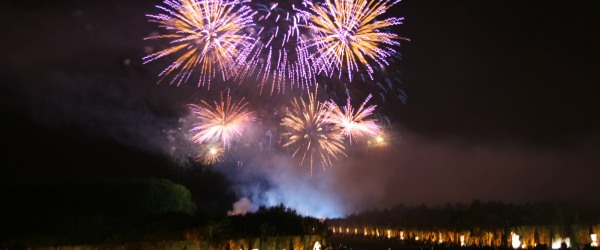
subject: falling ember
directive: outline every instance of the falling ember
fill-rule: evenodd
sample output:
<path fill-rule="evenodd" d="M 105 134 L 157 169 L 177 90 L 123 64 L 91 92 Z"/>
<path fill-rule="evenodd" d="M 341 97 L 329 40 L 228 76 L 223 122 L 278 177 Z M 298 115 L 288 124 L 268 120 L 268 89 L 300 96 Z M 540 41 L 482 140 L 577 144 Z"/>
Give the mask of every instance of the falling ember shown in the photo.
<path fill-rule="evenodd" d="M 227 91 L 225 98 L 221 92 L 220 102 L 214 102 L 212 105 L 202 99 L 200 105 L 189 104 L 189 106 L 199 121 L 190 131 L 196 133 L 191 137 L 192 141 L 199 143 L 216 140 L 221 141 L 224 147 L 229 147 L 232 141 L 241 136 L 246 124 L 255 120 L 254 113 L 245 109 L 248 103 L 243 99 L 239 102 L 233 102 L 229 91 Z"/>
<path fill-rule="evenodd" d="M 332 166 L 332 160 L 337 158 L 339 154 L 346 156 L 344 152 L 343 138 L 339 130 L 328 120 L 329 112 L 325 103 L 321 103 L 316 99 L 317 91 L 308 94 L 308 100 L 300 98 L 294 98 L 292 103 L 281 122 L 281 124 L 285 131 L 283 134 L 287 138 L 283 147 L 291 148 L 293 152 L 292 157 L 300 157 L 300 165 L 309 164 L 312 176 L 314 161 L 318 161 L 323 167 L 328 166 Z"/>
<path fill-rule="evenodd" d="M 169 47 L 149 55 L 143 58 L 143 64 L 171 55 L 178 55 L 176 59 L 158 75 L 164 77 L 174 73 L 171 83 L 180 84 L 187 81 L 196 69 L 199 73 L 198 86 L 210 85 L 210 80 L 219 75 L 224 80 L 228 79 L 236 71 L 236 60 L 242 60 L 243 51 L 250 49 L 255 39 L 244 33 L 252 24 L 252 9 L 240 3 L 244 1 L 228 0 L 164 0 L 165 6 L 156 6 L 164 13 L 156 14 L 148 14 L 149 22 L 156 23 L 167 32 L 161 35 L 146 37 L 145 40 L 160 39 L 165 39 L 169 41 Z"/>

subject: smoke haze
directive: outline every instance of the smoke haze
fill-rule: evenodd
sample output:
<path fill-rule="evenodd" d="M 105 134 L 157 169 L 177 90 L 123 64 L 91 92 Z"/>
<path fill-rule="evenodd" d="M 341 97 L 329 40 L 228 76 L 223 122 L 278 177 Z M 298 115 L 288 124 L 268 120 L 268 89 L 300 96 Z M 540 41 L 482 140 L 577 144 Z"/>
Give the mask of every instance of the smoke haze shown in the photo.
<path fill-rule="evenodd" d="M 597 121 L 598 101 L 591 86 L 597 85 L 597 74 L 590 76 L 588 60 L 600 58 L 588 55 L 589 51 L 577 61 L 554 53 L 548 61 L 568 62 L 574 66 L 556 66 L 561 81 L 554 84 L 555 75 L 544 76 L 548 65 L 537 66 L 539 57 L 525 53 L 523 60 L 511 58 L 488 62 L 481 58 L 500 58 L 507 52 L 499 49 L 490 55 L 469 50 L 486 34 L 469 37 L 470 44 L 459 39 L 467 39 L 459 32 L 465 23 L 476 25 L 478 18 L 469 12 L 463 20 L 447 13 L 463 13 L 461 5 L 453 8 L 450 3 L 406 0 L 409 12 L 405 24 L 413 41 L 400 50 L 409 52 L 400 66 L 406 74 L 408 105 L 381 106 L 379 110 L 393 122 L 387 147 L 352 146 L 348 152 L 349 157 L 338 160 L 333 167 L 324 169 L 317 166 L 312 177 L 307 167 L 301 167 L 272 135 L 281 101 L 289 97 L 263 96 L 260 104 L 251 104 L 261 114 L 237 149 L 228 155 L 225 162 L 208 169 L 225 175 L 230 184 L 228 190 L 203 190 L 203 192 L 235 192 L 238 202 L 228 205 L 232 214 L 255 210 L 260 206 L 286 205 L 304 214 L 320 217 L 337 217 L 368 209 L 389 207 L 400 203 L 412 205 L 469 202 L 475 199 L 521 203 L 538 201 L 597 202 L 600 173 L 600 132 Z M 167 157 L 179 168 L 189 168 L 198 146 L 189 142 L 189 128 L 194 122 L 186 105 L 204 98 L 218 97 L 218 89 L 197 88 L 193 82 L 180 87 L 156 83 L 162 64 L 141 65 L 141 58 L 154 48 L 142 40 L 156 28 L 146 22 L 145 13 L 154 9 L 150 1 L 85 1 L 74 3 L 57 1 L 40 6 L 13 4 L 0 11 L 0 27 L 7 35 L 0 42 L 5 51 L 0 59 L 0 110 L 5 114 L 15 113 L 38 129 L 63 132 L 84 131 L 96 140 L 107 141 Z M 581 22 L 568 26 L 581 34 L 589 34 L 595 19 L 588 21 L 584 12 Z M 500 66 L 510 65 L 517 60 L 525 70 L 504 71 Z M 22 143 L 35 148 L 45 136 Z M 61 175 L 60 163 L 40 167 L 57 169 L 53 174 Z M 63 147 L 68 142 L 56 141 L 48 151 Z M 7 136 L 20 140 L 21 135 L 7 128 Z M 539 81 L 520 77 L 523 72 L 540 77 Z M 119 173 L 119 167 L 106 166 L 105 171 Z M 515 76 L 499 83 L 496 76 Z M 469 26 L 468 32 L 481 32 L 478 27 Z M 235 94 L 242 95 L 251 90 L 240 88 Z M 450 31 L 438 27 L 442 22 Z M 440 44 L 447 39 L 458 42 Z M 525 8 L 520 15 L 529 16 Z M 557 51 L 553 48 L 538 51 Z"/>

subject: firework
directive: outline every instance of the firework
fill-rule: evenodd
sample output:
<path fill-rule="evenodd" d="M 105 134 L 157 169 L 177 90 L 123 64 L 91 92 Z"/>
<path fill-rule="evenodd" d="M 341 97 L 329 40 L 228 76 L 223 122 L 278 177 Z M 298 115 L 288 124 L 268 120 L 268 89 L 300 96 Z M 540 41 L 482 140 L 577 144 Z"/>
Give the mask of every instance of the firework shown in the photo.
<path fill-rule="evenodd" d="M 328 121 L 329 112 L 325 103 L 319 102 L 316 98 L 317 92 L 313 93 L 308 93 L 308 100 L 300 98 L 294 98 L 281 123 L 285 130 L 283 134 L 287 139 L 286 143 L 282 146 L 291 148 L 293 152 L 292 157 L 300 157 L 300 165 L 304 165 L 306 161 L 310 167 L 310 171 L 312 176 L 314 162 L 317 160 L 321 163 L 323 167 L 332 165 L 332 159 L 336 159 L 340 155 L 346 155 L 344 152 L 343 137 L 336 127 Z"/>
<path fill-rule="evenodd" d="M 387 58 L 397 53 L 392 47 L 400 44 L 398 40 L 403 39 L 396 34 L 382 31 L 390 26 L 401 24 L 403 19 L 394 17 L 381 20 L 374 20 L 379 16 L 387 11 L 390 7 L 399 2 L 399 0 L 391 1 L 343 0 L 326 0 L 324 5 L 313 5 L 313 13 L 310 17 L 311 24 L 309 27 L 314 33 L 308 45 L 312 47 L 317 47 L 316 59 L 318 72 L 325 72 L 330 78 L 336 70 L 340 79 L 343 71 L 347 71 L 349 80 L 352 81 L 352 73 L 365 70 L 372 80 L 374 69 L 371 63 L 375 63 L 381 68 L 389 64 Z"/>
<path fill-rule="evenodd" d="M 257 14 L 254 19 L 255 26 L 254 32 L 257 39 L 251 50 L 244 56 L 247 60 L 243 62 L 239 61 L 241 70 L 237 76 L 238 78 L 251 77 L 256 78 L 261 95 L 265 89 L 271 94 L 275 93 L 284 93 L 289 83 L 289 88 L 302 88 L 306 89 L 316 83 L 315 75 L 311 61 L 311 56 L 304 43 L 302 27 L 307 26 L 310 14 L 307 8 L 312 4 L 304 0 L 281 0 L 276 3 L 264 0 L 254 0 L 251 5 Z"/>
<path fill-rule="evenodd" d="M 215 143 L 209 143 L 207 144 L 202 146 L 202 147 L 196 156 L 196 161 L 200 162 L 205 165 L 212 165 L 217 163 L 220 162 L 225 151 L 223 147 L 222 146 Z"/>
<path fill-rule="evenodd" d="M 385 132 L 381 132 L 381 131 L 378 133 L 373 135 L 369 138 L 367 140 L 367 146 L 370 147 L 386 147 L 390 142 L 388 136 Z"/>
<path fill-rule="evenodd" d="M 402 142 L 402 137 L 398 132 L 392 125 L 391 123 L 384 123 L 385 118 L 380 118 L 379 123 L 382 124 L 379 131 L 375 134 L 364 136 L 367 143 L 367 148 L 377 148 L 381 149 L 386 148 L 397 145 Z"/>
<path fill-rule="evenodd" d="M 227 90 L 225 98 L 221 92 L 220 102 L 213 102 L 213 106 L 202 99 L 200 105 L 189 104 L 189 106 L 199 121 L 190 131 L 195 133 L 192 137 L 192 141 L 199 143 L 216 140 L 221 141 L 224 147 L 229 147 L 232 141 L 241 135 L 245 125 L 255 119 L 253 112 L 246 110 L 247 103 L 243 99 L 238 102 L 233 102 L 229 92 Z"/>
<path fill-rule="evenodd" d="M 177 58 L 158 75 L 164 77 L 174 73 L 171 83 L 179 84 L 188 80 L 195 68 L 199 73 L 199 86 L 210 85 L 210 80 L 220 75 L 223 80 L 228 79 L 236 70 L 236 60 L 245 60 L 241 56 L 245 50 L 252 46 L 254 39 L 243 32 L 252 25 L 252 10 L 247 6 L 241 4 L 244 0 L 164 0 L 165 6 L 156 6 L 164 13 L 147 16 L 150 22 L 158 23 L 160 27 L 167 31 L 167 34 L 148 37 L 144 39 L 168 39 L 170 47 L 149 55 L 143 58 L 144 64 L 166 56 L 178 54 Z"/>
<path fill-rule="evenodd" d="M 351 104 L 351 100 L 348 96 L 346 106 L 341 107 L 337 105 L 332 101 L 327 102 L 327 105 L 330 112 L 327 118 L 328 122 L 335 124 L 340 130 L 342 134 L 348 138 L 350 142 L 355 141 L 360 137 L 366 134 L 371 135 L 376 135 L 380 129 L 380 126 L 376 123 L 377 119 L 369 119 L 368 117 L 372 115 L 376 108 L 376 105 L 371 105 L 367 106 L 368 101 L 373 97 L 370 94 L 363 102 L 358 109 L 354 109 Z"/>

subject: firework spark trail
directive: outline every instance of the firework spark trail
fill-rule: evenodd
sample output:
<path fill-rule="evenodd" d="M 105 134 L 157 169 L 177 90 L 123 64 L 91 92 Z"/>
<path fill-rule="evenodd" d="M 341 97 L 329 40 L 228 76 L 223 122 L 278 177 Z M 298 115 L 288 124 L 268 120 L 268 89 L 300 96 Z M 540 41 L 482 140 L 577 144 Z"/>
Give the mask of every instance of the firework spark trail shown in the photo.
<path fill-rule="evenodd" d="M 192 141 L 199 143 L 215 140 L 221 141 L 224 147 L 229 147 L 232 141 L 242 135 L 242 131 L 247 123 L 256 120 L 252 111 L 247 111 L 246 107 L 248 103 L 243 99 L 238 102 L 233 102 L 229 92 L 227 90 L 225 98 L 221 92 L 220 102 L 215 102 L 211 105 L 203 99 L 199 105 L 190 104 L 189 106 L 199 121 L 190 131 L 196 133 L 191 137 Z"/>
<path fill-rule="evenodd" d="M 217 164 L 215 163 L 221 162 L 222 158 L 223 155 L 225 151 L 223 147 L 220 145 L 216 143 L 206 143 L 208 144 L 203 144 L 201 148 L 198 152 L 196 156 L 196 161 L 201 163 L 207 166 Z"/>
<path fill-rule="evenodd" d="M 381 131 L 376 119 L 369 118 L 377 106 L 367 104 L 371 95 L 355 110 L 351 105 L 348 90 L 346 106 L 338 106 L 333 101 L 318 102 L 316 88 L 312 94 L 310 88 L 317 87 L 316 79 L 319 72 L 331 78 L 336 73 L 340 82 L 343 73 L 352 81 L 353 73 L 366 72 L 372 80 L 375 68 L 385 69 L 397 54 L 393 47 L 399 45 L 402 38 L 384 30 L 390 26 L 401 24 L 402 18 L 391 18 L 375 20 L 400 0 L 387 0 L 379 2 L 372 0 L 323 0 L 321 5 L 304 0 L 282 0 L 274 4 L 261 0 L 164 0 L 164 6 L 156 6 L 161 13 L 147 16 L 150 22 L 157 23 L 165 33 L 145 38 L 146 40 L 159 39 L 169 41 L 169 47 L 144 57 L 144 64 L 166 57 L 175 56 L 175 60 L 160 73 L 161 80 L 168 76 L 173 76 L 171 83 L 180 84 L 187 81 L 195 71 L 199 73 L 198 86 L 210 86 L 211 80 L 219 77 L 223 80 L 255 77 L 260 92 L 284 93 L 287 87 L 306 90 L 308 98 L 294 98 L 280 123 L 285 132 L 280 135 L 286 138 L 283 147 L 291 150 L 293 158 L 299 158 L 301 165 L 308 164 L 312 175 L 313 165 L 332 166 L 332 162 L 341 155 L 345 156 L 345 136 L 351 143 L 366 135 L 375 136 Z M 192 140 L 206 148 L 197 153 L 205 164 L 213 164 L 221 160 L 222 155 L 242 134 L 247 123 L 256 120 L 253 112 L 247 110 L 248 103 L 242 99 L 238 102 L 233 102 L 228 89 L 225 98 L 222 92 L 219 100 L 212 102 L 202 101 L 197 105 L 189 105 L 199 122 L 189 131 L 193 133 Z M 392 87 L 391 79 L 373 83 L 385 92 Z M 212 151 L 207 147 L 213 145 Z"/>
<path fill-rule="evenodd" d="M 254 21 L 256 25 L 256 39 L 251 50 L 245 50 L 246 62 L 238 61 L 240 68 L 242 68 L 236 78 L 255 78 L 258 82 L 260 95 L 265 91 L 270 92 L 271 95 L 275 93 L 285 93 L 287 88 L 309 89 L 308 87 L 316 84 L 316 76 L 314 72 L 312 58 L 306 50 L 300 27 L 307 26 L 309 14 L 307 7 L 311 4 L 304 0 L 283 0 L 278 3 L 266 3 L 258 0 L 252 5 L 258 14 Z"/>
<path fill-rule="evenodd" d="M 301 156 L 300 165 L 304 165 L 305 161 L 309 163 L 311 176 L 313 172 L 313 167 L 316 158 L 320 162 L 323 167 L 328 166 L 332 166 L 332 159 L 336 159 L 340 155 L 346 156 L 343 143 L 343 137 L 333 124 L 329 123 L 327 117 L 329 116 L 326 104 L 320 102 L 316 99 L 317 91 L 313 93 L 308 93 L 308 100 L 300 98 L 294 98 L 281 123 L 286 131 L 282 134 L 288 138 L 283 147 L 291 147 L 293 152 L 292 157 Z"/>
<path fill-rule="evenodd" d="M 250 48 L 255 40 L 243 32 L 252 25 L 253 12 L 248 6 L 242 5 L 246 0 L 164 0 L 165 6 L 156 6 L 164 13 L 156 14 L 147 14 L 150 22 L 158 23 L 167 33 L 162 35 L 146 37 L 145 40 L 158 39 L 169 39 L 170 47 L 143 57 L 143 63 L 145 64 L 170 55 L 178 54 L 177 58 L 158 75 L 164 77 L 174 73 L 171 84 L 175 83 L 178 85 L 188 80 L 196 67 L 198 68 L 199 76 L 198 86 L 208 85 L 210 89 L 210 81 L 218 75 L 224 80 L 228 79 L 236 70 L 236 60 L 246 60 L 240 57 L 244 51 Z"/>
<path fill-rule="evenodd" d="M 346 106 L 340 107 L 332 101 L 326 103 L 329 113 L 326 121 L 335 124 L 340 129 L 341 133 L 349 139 L 350 143 L 365 135 L 376 135 L 380 130 L 380 126 L 376 123 L 377 119 L 368 119 L 368 117 L 372 115 L 377 106 L 373 105 L 367 106 L 368 101 L 371 99 L 372 95 L 368 95 L 368 96 L 359 107 L 355 111 L 351 104 L 351 100 L 348 96 Z"/>
<path fill-rule="evenodd" d="M 394 17 L 381 20 L 374 20 L 393 6 L 401 0 L 389 1 L 345 0 L 326 0 L 325 5 L 313 5 L 313 13 L 310 17 L 311 25 L 306 26 L 314 31 L 313 38 L 311 38 L 308 47 L 318 47 L 316 55 L 317 69 L 318 73 L 324 72 L 330 78 L 336 70 L 339 78 L 341 78 L 343 70 L 347 71 L 348 77 L 352 82 L 352 73 L 365 69 L 372 80 L 374 69 L 369 60 L 374 61 L 380 68 L 389 64 L 387 58 L 397 53 L 392 47 L 400 44 L 398 40 L 403 39 L 395 33 L 381 31 L 390 26 L 401 24 L 403 19 Z"/>

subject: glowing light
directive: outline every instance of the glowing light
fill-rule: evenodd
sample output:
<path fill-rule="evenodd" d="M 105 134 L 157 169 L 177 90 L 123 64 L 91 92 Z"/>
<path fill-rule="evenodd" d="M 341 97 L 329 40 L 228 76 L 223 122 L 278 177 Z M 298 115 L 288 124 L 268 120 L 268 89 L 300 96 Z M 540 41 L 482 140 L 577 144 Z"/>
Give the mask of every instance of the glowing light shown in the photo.
<path fill-rule="evenodd" d="M 204 145 L 204 147 L 197 153 L 196 157 L 196 161 L 200 162 L 205 165 L 212 165 L 221 161 L 223 155 L 225 151 L 224 148 L 219 145 L 215 145 L 213 142 L 212 144 Z"/>
<path fill-rule="evenodd" d="M 460 246 L 466 246 L 465 240 L 465 236 L 464 235 L 460 235 Z"/>
<path fill-rule="evenodd" d="M 405 239 L 404 232 L 405 231 L 401 231 L 400 234 L 400 239 L 403 240 Z"/>
<path fill-rule="evenodd" d="M 400 44 L 398 40 L 403 39 L 396 34 L 382 31 L 390 26 L 401 24 L 403 19 L 394 17 L 381 20 L 374 20 L 399 1 L 336 0 L 326 0 L 323 5 L 314 4 L 310 18 L 312 25 L 308 26 L 315 33 L 308 43 L 310 47 L 317 47 L 316 59 L 318 72 L 324 72 L 330 77 L 336 70 L 340 78 L 343 71 L 347 71 L 350 81 L 352 81 L 352 72 L 364 71 L 368 73 L 371 78 L 374 71 L 372 61 L 382 68 L 389 64 L 387 58 L 397 53 L 392 47 Z"/>
<path fill-rule="evenodd" d="M 379 126 L 379 130 L 374 134 L 367 134 L 364 138 L 366 139 L 367 145 L 368 147 L 373 148 L 384 148 L 389 146 L 393 144 L 395 140 L 396 136 L 395 133 L 391 127 L 385 126 Z M 377 119 L 377 124 L 383 123 L 382 122 L 381 117 Z"/>
<path fill-rule="evenodd" d="M 325 104 L 317 101 L 316 97 L 317 91 L 313 93 L 308 93 L 308 100 L 300 98 L 294 98 L 284 117 L 281 122 L 281 124 L 285 131 L 283 135 L 287 137 L 287 142 L 282 146 L 292 148 L 293 152 L 292 157 L 301 156 L 300 165 L 309 162 L 311 176 L 313 172 L 313 165 L 316 159 L 320 162 L 323 167 L 328 166 L 332 166 L 332 160 L 337 159 L 338 155 L 346 155 L 343 150 L 345 149 L 342 140 L 342 136 L 339 131 L 335 126 L 328 122 L 329 111 L 327 109 Z"/>
<path fill-rule="evenodd" d="M 561 249 L 563 243 L 569 248 L 571 247 L 570 242 L 570 238 L 568 237 L 564 238 L 560 238 L 554 239 L 553 237 L 551 247 L 553 249 Z"/>
<path fill-rule="evenodd" d="M 330 112 L 328 119 L 329 122 L 334 124 L 339 127 L 340 131 L 348 138 L 350 142 L 354 141 L 366 134 L 371 135 L 375 135 L 380 130 L 380 126 L 376 124 L 376 119 L 367 119 L 375 111 L 376 105 L 366 106 L 372 96 L 368 95 L 364 102 L 356 110 L 352 107 L 350 98 L 348 96 L 346 106 L 342 107 L 338 106 L 332 101 L 327 102 L 328 108 Z"/>
<path fill-rule="evenodd" d="M 225 98 L 221 92 L 220 102 L 214 102 L 212 105 L 203 100 L 199 105 L 190 104 L 189 106 L 199 121 L 190 131 L 196 133 L 191 137 L 192 141 L 199 143 L 216 140 L 221 141 L 224 147 L 229 147 L 232 141 L 241 136 L 244 126 L 249 122 L 255 120 L 253 113 L 246 110 L 247 103 L 243 99 L 239 102 L 233 102 L 229 92 L 227 90 Z"/>
<path fill-rule="evenodd" d="M 316 241 L 313 247 L 313 250 L 321 250 L 321 244 L 317 241 Z"/>
<path fill-rule="evenodd" d="M 387 232 L 387 237 L 388 239 L 391 238 L 391 230 L 388 229 Z"/>
<path fill-rule="evenodd" d="M 511 244 L 514 249 L 516 249 L 520 247 L 521 245 L 520 236 L 516 234 L 513 232 L 511 232 Z"/>
<path fill-rule="evenodd" d="M 590 234 L 591 242 L 590 246 L 593 247 L 598 247 L 597 234 Z"/>
<path fill-rule="evenodd" d="M 551 247 L 553 249 L 560 249 L 561 247 L 561 245 L 562 241 L 560 240 L 555 240 L 553 239 Z"/>
<path fill-rule="evenodd" d="M 195 68 L 199 73 L 198 86 L 210 85 L 210 79 L 220 75 L 223 80 L 228 79 L 236 70 L 236 60 L 245 60 L 240 57 L 244 51 L 252 47 L 255 39 L 243 33 L 252 25 L 252 11 L 248 6 L 242 5 L 242 1 L 232 0 L 164 0 L 164 6 L 156 6 L 163 12 L 159 14 L 148 14 L 149 22 L 157 23 L 167 34 L 146 37 L 145 40 L 160 39 L 168 39 L 170 47 L 143 57 L 143 64 L 172 55 L 178 55 L 176 59 L 158 75 L 164 77 L 176 72 L 170 83 L 178 85 L 188 80 Z"/>

